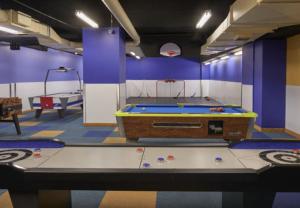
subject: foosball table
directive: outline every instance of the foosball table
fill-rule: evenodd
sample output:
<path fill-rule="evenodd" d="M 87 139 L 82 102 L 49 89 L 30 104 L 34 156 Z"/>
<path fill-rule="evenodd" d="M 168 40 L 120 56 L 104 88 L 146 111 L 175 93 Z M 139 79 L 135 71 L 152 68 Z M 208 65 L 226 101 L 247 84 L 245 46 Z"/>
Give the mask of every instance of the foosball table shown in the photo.
<path fill-rule="evenodd" d="M 13 98 L 0 98 L 0 122 L 13 122 L 15 125 L 18 136 L 19 135 L 21 134 L 21 131 L 17 115 L 22 113 L 22 101 L 20 98 L 16 97 L 11 97 Z"/>

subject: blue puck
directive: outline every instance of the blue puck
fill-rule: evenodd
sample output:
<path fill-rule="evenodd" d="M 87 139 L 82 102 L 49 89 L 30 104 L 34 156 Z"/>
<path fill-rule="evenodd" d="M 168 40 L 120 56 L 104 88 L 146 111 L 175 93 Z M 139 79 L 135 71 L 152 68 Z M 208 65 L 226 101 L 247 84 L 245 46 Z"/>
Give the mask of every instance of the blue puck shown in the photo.
<path fill-rule="evenodd" d="M 164 162 L 165 159 L 162 157 L 158 157 L 157 161 L 158 160 L 160 162 Z"/>
<path fill-rule="evenodd" d="M 150 164 L 148 163 L 143 163 L 143 167 L 146 168 L 150 167 Z"/>
<path fill-rule="evenodd" d="M 220 162 L 223 160 L 222 157 L 218 156 L 215 158 L 215 161 Z"/>

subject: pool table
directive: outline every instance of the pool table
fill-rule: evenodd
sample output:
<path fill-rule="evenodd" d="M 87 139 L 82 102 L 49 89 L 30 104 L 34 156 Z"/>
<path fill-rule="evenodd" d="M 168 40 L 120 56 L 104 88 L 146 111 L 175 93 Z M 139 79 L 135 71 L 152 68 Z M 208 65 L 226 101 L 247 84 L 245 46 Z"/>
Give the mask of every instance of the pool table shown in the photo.
<path fill-rule="evenodd" d="M 226 140 L 238 140 L 251 138 L 255 119 L 257 115 L 253 112 L 249 112 L 237 106 L 219 106 L 224 108 L 224 112 L 211 112 L 212 106 L 202 106 L 178 104 L 176 105 L 147 105 L 139 104 L 137 105 L 128 105 L 116 113 L 117 122 L 122 136 L 126 137 L 128 140 L 135 141 L 139 138 L 222 138 Z"/>

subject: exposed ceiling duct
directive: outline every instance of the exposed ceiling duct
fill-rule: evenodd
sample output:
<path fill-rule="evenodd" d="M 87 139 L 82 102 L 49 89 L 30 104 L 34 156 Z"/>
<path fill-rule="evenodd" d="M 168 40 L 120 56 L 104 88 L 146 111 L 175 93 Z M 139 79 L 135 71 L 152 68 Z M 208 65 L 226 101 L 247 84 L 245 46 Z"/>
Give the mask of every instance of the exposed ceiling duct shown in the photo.
<path fill-rule="evenodd" d="M 31 37 L 35 37 L 38 39 L 38 43 L 43 46 L 69 52 L 75 52 L 79 53 L 82 52 L 82 44 L 78 42 L 73 42 L 62 38 L 49 26 L 41 23 L 37 20 L 34 19 L 30 16 L 26 14 L 13 10 L 0 10 L 0 26 L 10 28 L 20 32 L 21 34 L 14 35 L 6 33 L 0 33 L 0 37 L 9 39 L 10 38 L 17 38 L 19 39 Z"/>
<path fill-rule="evenodd" d="M 207 43 L 201 47 L 201 55 L 209 55 L 214 54 L 234 48 L 239 47 L 277 29 L 283 27 L 300 24 L 300 17 L 299 13 L 300 9 L 300 0 L 287 0 L 289 1 L 281 0 L 237 0 L 231 7 L 227 17 L 210 37 L 207 39 Z"/>
<path fill-rule="evenodd" d="M 126 42 L 126 53 L 133 52 L 139 56 L 144 58 L 144 54 L 142 50 L 139 46 L 140 42 L 140 37 L 136 30 L 122 6 L 119 1 L 120 0 L 102 0 L 102 1 L 111 13 L 116 19 L 123 28 L 132 39 L 134 41 L 130 42 Z"/>
<path fill-rule="evenodd" d="M 102 1 L 109 10 L 114 17 L 116 18 L 119 23 L 127 33 L 133 40 L 133 44 L 137 46 L 140 44 L 140 37 L 134 27 L 132 23 L 118 0 L 102 0 Z"/>

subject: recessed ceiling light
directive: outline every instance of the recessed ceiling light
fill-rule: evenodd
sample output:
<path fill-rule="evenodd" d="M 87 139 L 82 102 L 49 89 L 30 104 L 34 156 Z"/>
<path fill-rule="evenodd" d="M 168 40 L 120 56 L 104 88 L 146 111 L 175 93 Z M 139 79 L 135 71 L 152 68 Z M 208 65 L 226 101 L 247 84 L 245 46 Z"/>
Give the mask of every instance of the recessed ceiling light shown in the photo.
<path fill-rule="evenodd" d="M 229 58 L 229 56 L 227 55 L 222 57 L 221 56 L 221 60 L 225 60 Z"/>
<path fill-rule="evenodd" d="M 141 59 L 141 57 L 140 56 L 136 56 L 136 59 Z"/>
<path fill-rule="evenodd" d="M 196 27 L 198 29 L 202 28 L 207 22 L 211 17 L 212 16 L 211 11 L 207 10 L 209 11 L 205 11 L 200 19 L 197 24 Z"/>
<path fill-rule="evenodd" d="M 137 55 L 135 53 L 131 51 L 130 54 L 133 56 Z"/>
<path fill-rule="evenodd" d="M 21 32 L 7 27 L 1 26 L 0 27 L 0 31 L 12 34 L 17 34 L 15 35 L 23 34 Z"/>
<path fill-rule="evenodd" d="M 243 54 L 242 49 L 241 51 L 235 52 L 234 55 L 237 56 L 242 55 Z"/>
<path fill-rule="evenodd" d="M 85 22 L 89 25 L 94 28 L 99 28 L 99 25 L 93 20 L 84 13 L 81 11 L 76 11 L 76 16 Z"/>

